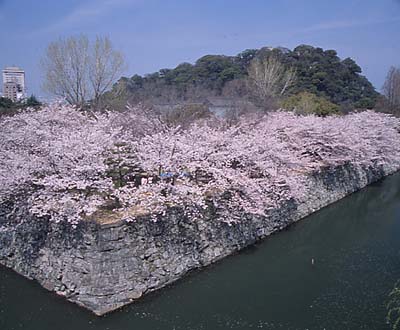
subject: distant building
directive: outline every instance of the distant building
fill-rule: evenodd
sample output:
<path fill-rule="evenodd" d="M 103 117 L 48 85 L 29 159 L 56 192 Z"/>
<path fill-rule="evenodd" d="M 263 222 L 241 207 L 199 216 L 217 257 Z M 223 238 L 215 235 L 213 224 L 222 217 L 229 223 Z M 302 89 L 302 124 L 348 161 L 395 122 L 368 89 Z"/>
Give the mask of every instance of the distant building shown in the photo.
<path fill-rule="evenodd" d="M 7 67 L 2 71 L 3 75 L 3 97 L 10 99 L 14 102 L 18 101 L 24 98 L 26 94 L 25 83 L 25 71 L 18 67 Z"/>
<path fill-rule="evenodd" d="M 179 107 L 192 106 L 202 106 L 206 107 L 209 111 L 218 117 L 223 118 L 227 118 L 244 113 L 257 112 L 261 110 L 253 103 L 249 101 L 242 98 L 234 97 L 205 97 L 207 98 L 200 99 L 193 101 L 179 101 L 163 103 L 157 103 L 153 104 L 155 109 L 164 114 L 178 109 Z"/>
<path fill-rule="evenodd" d="M 210 111 L 219 117 L 228 117 L 234 114 L 246 113 L 251 112 L 257 112 L 259 109 L 251 102 L 242 98 L 228 97 L 208 97 L 206 103 Z"/>

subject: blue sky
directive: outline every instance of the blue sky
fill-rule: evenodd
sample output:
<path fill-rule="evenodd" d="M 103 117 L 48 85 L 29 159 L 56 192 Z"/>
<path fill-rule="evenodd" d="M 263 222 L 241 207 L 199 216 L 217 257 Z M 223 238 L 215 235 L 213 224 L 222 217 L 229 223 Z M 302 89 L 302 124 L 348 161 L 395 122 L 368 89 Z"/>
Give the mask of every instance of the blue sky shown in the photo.
<path fill-rule="evenodd" d="M 388 69 L 392 65 L 400 66 L 400 0 L 280 0 L 197 0 L 57 0 L 0 0 L 0 67 L 15 65 L 25 68 L 28 92 L 43 96 L 41 89 L 42 78 L 39 63 L 48 43 L 59 38 L 83 33 L 91 37 L 102 35 L 110 37 L 115 47 L 123 52 L 128 64 L 125 75 L 150 73 L 162 68 L 173 67 L 182 62 L 192 62 L 205 54 L 219 54 L 234 55 L 245 49 L 267 46 L 285 46 L 291 49 L 300 44 L 308 44 L 338 51 L 340 58 L 351 57 L 362 67 L 363 73 L 370 79 L 377 89 L 381 88 Z"/>

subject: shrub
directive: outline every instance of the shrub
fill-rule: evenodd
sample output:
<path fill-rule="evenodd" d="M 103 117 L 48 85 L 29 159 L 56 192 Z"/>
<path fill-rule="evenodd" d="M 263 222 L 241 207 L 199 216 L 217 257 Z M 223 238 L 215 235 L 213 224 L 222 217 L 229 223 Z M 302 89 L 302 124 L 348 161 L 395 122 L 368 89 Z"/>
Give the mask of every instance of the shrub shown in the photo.
<path fill-rule="evenodd" d="M 291 96 L 282 102 L 282 107 L 287 110 L 292 111 L 299 114 L 314 114 L 318 116 L 326 116 L 340 113 L 339 112 L 339 106 L 331 102 L 324 98 L 308 92 L 301 92 L 301 93 Z"/>

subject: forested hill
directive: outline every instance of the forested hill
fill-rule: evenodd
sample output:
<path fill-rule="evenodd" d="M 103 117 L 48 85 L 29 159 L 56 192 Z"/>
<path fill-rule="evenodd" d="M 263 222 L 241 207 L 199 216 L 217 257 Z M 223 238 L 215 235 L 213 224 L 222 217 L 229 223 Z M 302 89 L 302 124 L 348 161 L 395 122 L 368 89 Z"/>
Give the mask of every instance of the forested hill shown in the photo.
<path fill-rule="evenodd" d="M 251 96 L 251 91 L 246 83 L 249 67 L 252 60 L 266 58 L 273 55 L 288 67 L 292 67 L 296 72 L 296 79 L 294 83 L 287 91 L 288 96 L 302 92 L 308 92 L 324 98 L 344 108 L 373 107 L 376 101 L 378 94 L 365 76 L 361 75 L 361 69 L 351 57 L 342 60 L 337 56 L 337 52 L 333 50 L 326 50 L 306 45 L 301 45 L 292 50 L 280 47 L 276 48 L 266 47 L 259 49 L 251 49 L 243 51 L 236 56 L 207 55 L 197 60 L 195 64 L 183 63 L 172 69 L 162 69 L 157 72 L 143 76 L 135 75 L 130 78 L 122 77 L 113 87 L 108 96 L 115 100 L 155 100 L 166 102 L 200 99 L 211 96 L 227 96 L 244 97 Z"/>

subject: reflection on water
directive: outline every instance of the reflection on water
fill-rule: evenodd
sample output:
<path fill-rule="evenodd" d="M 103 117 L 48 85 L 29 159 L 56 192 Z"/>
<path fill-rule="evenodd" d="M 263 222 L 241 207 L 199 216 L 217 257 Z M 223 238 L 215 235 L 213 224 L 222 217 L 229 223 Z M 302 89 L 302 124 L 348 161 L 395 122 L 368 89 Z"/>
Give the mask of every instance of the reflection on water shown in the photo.
<path fill-rule="evenodd" d="M 393 289 L 388 296 L 387 311 L 386 322 L 390 325 L 392 330 L 399 330 L 400 328 L 400 279 L 396 284 Z"/>
<path fill-rule="evenodd" d="M 199 272 L 194 273 L 170 287 L 145 297 L 140 301 L 112 314 L 99 318 L 40 288 L 36 283 L 25 279 L 4 268 L 0 268 L 0 329 L 59 330 L 73 329 L 77 330 L 174 329 L 196 330 L 205 329 L 340 329 L 369 330 L 390 329 L 385 321 L 388 296 L 400 275 L 400 174 L 389 178 L 324 209 L 293 226 L 288 230 L 273 236 L 252 248 Z M 312 266 L 311 258 L 316 262 Z"/>

